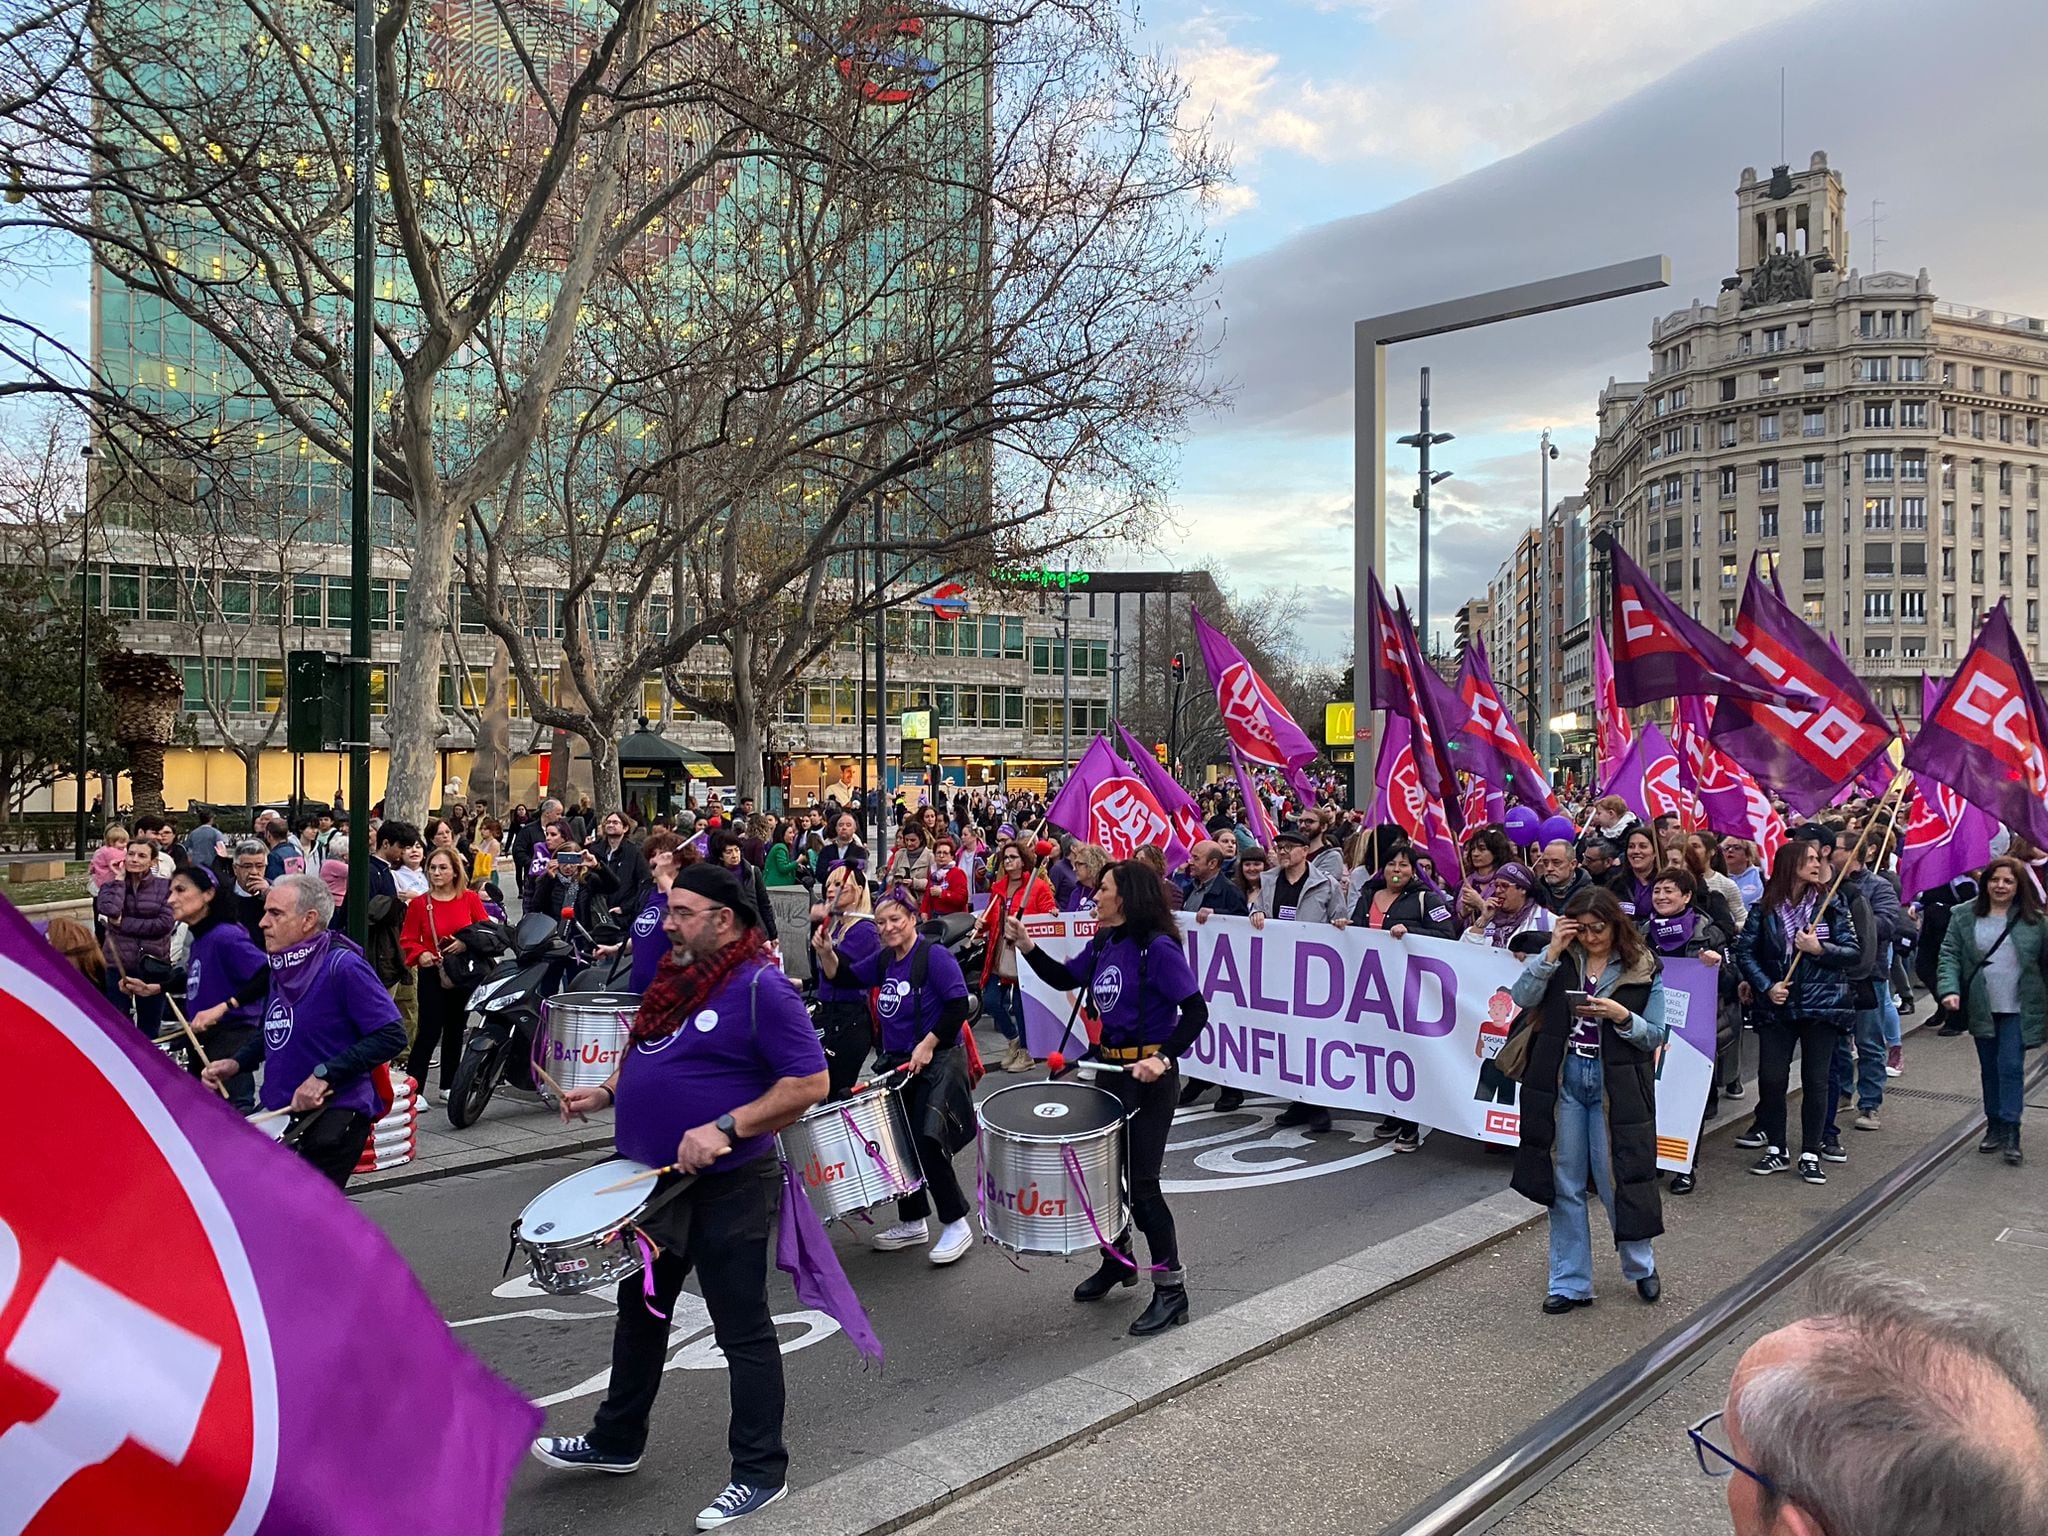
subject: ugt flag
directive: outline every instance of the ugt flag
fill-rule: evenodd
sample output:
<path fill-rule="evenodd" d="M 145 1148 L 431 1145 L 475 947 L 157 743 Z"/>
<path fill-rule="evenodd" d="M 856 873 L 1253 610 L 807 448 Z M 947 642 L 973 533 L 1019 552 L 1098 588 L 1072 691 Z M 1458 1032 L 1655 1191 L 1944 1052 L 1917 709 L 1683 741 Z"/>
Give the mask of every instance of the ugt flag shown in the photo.
<path fill-rule="evenodd" d="M 379 1230 L 323 1178 L 177 1069 L 61 960 L 13 907 L 0 898 L 0 1039 L 36 1072 L 35 1090 L 17 1095 L 0 1149 L 0 1532 L 45 1536 L 152 1532 L 380 1536 L 397 1532 L 496 1533 L 512 1469 L 543 1415 L 457 1343 L 402 1259 Z"/>
<path fill-rule="evenodd" d="M 1779 687 L 1718 637 L 1684 614 L 1618 544 L 1608 540 L 1613 566 L 1614 641 L 1613 662 L 1617 700 L 1623 705 L 1636 706 L 1689 694 L 1745 698 L 1799 709 L 1810 696 Z"/>
<path fill-rule="evenodd" d="M 1691 803 L 1682 782 L 1678 753 L 1654 722 L 1646 722 L 1642 731 L 1616 768 L 1604 792 L 1619 796 L 1635 816 L 1647 823 L 1662 815 L 1686 815 Z"/>
<path fill-rule="evenodd" d="M 1081 757 L 1045 814 L 1048 821 L 1075 836 L 1103 847 L 1114 861 L 1130 859 L 1141 846 L 1160 847 L 1169 870 L 1186 861 L 1190 852 L 1146 783 L 1119 759 L 1103 737 L 1098 734 Z"/>
<path fill-rule="evenodd" d="M 1772 683 L 1793 691 L 1802 701 L 1797 708 L 1730 695 L 1723 700 L 1712 721 L 1714 743 L 1803 816 L 1817 811 L 1882 755 L 1892 738 L 1890 726 L 1858 676 L 1829 641 L 1806 624 L 1760 576 L 1753 558 L 1737 623 L 1738 646 L 1748 662 Z"/>
<path fill-rule="evenodd" d="M 1681 779 L 1699 804 L 1707 828 L 1755 843 L 1766 869 L 1788 835 L 1784 821 L 1755 779 L 1711 740 L 1711 726 L 1715 716 L 1709 701 L 1690 696 L 1677 700 L 1674 713 L 1674 744 L 1680 753 Z"/>
<path fill-rule="evenodd" d="M 1252 762 L 1281 769 L 1293 789 L 1312 807 L 1316 796 L 1297 770 L 1317 756 L 1317 750 L 1277 697 L 1228 638 L 1208 624 L 1191 608 L 1190 613 L 1205 666 L 1216 691 L 1219 713 L 1230 742 Z"/>
<path fill-rule="evenodd" d="M 1458 848 L 1440 803 L 1430 794 L 1422 782 L 1410 724 L 1404 716 L 1389 713 L 1376 771 L 1375 798 L 1367 819 L 1368 827 L 1400 826 L 1417 852 L 1427 852 L 1436 866 L 1439 884 L 1459 885 L 1462 871 Z"/>
<path fill-rule="evenodd" d="M 1986 810 L 2035 847 L 2048 847 L 2048 726 L 2048 713 L 2002 599 L 1987 617 L 1957 673 L 1944 688 L 1904 757 L 1903 766 L 1918 776 L 1924 774 L 1950 786 L 1967 801 Z"/>
<path fill-rule="evenodd" d="M 1207 836 L 1206 827 L 1199 808 L 1169 771 L 1118 721 L 1116 727 L 1130 765 L 1134 767 L 1172 823 L 1183 844 L 1190 850 Z"/>
<path fill-rule="evenodd" d="M 1597 622 L 1593 625 L 1593 709 L 1595 717 L 1596 787 L 1605 785 L 1633 742 L 1634 732 L 1628 713 L 1619 703 L 1616 693 L 1613 665 L 1602 625 Z"/>
<path fill-rule="evenodd" d="M 2000 829 L 1997 820 L 1948 786 L 1924 774 L 1916 774 L 1908 791 L 1908 803 L 1900 847 L 1899 876 L 1903 896 L 1908 900 L 1983 868 L 1991 859 L 1993 839 Z M 1941 685 L 1923 675 L 1923 718 L 1932 717 L 1939 700 Z"/>

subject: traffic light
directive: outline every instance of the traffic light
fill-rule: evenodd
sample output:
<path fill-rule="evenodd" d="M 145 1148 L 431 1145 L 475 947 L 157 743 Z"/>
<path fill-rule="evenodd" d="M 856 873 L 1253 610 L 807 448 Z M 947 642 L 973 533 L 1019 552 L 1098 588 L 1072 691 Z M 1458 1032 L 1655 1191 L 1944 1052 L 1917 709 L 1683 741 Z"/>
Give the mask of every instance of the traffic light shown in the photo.
<path fill-rule="evenodd" d="M 1169 751 L 1168 744 L 1162 740 L 1154 744 L 1154 753 L 1159 763 L 1163 766 L 1169 764 Z"/>
<path fill-rule="evenodd" d="M 940 761 L 940 745 L 936 738 L 928 738 L 923 743 L 923 761 L 926 766 L 931 767 L 939 766 Z"/>
<path fill-rule="evenodd" d="M 288 651 L 286 670 L 287 694 L 287 750 L 296 754 L 338 751 L 348 735 L 348 692 L 345 669 L 341 659 L 324 652 L 308 650 Z"/>
<path fill-rule="evenodd" d="M 1170 668 L 1173 679 L 1178 683 L 1183 677 L 1186 665 L 1184 653 L 1176 652 L 1171 657 Z"/>

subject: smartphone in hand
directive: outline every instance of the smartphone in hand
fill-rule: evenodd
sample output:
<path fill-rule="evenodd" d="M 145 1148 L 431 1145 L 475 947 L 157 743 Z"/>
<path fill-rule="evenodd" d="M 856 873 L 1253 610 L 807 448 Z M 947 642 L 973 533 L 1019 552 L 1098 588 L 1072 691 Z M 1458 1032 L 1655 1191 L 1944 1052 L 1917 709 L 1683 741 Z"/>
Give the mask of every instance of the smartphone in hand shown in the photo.
<path fill-rule="evenodd" d="M 1566 997 L 1568 1009 L 1575 1013 L 1582 1011 L 1591 999 L 1591 994 L 1584 991 L 1574 990 L 1567 990 Z"/>

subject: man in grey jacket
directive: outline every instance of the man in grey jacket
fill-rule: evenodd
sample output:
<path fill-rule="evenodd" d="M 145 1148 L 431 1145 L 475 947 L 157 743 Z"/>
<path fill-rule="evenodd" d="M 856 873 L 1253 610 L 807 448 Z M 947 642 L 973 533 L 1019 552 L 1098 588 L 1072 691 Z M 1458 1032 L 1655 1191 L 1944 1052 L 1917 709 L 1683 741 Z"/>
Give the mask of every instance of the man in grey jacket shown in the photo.
<path fill-rule="evenodd" d="M 1250 916 L 1255 930 L 1270 920 L 1328 924 L 1349 917 L 1342 886 L 1310 863 L 1308 835 L 1296 827 L 1278 831 L 1274 837 L 1277 866 L 1262 875 L 1259 896 Z M 1331 1130 L 1330 1112 L 1325 1106 L 1295 1102 L 1275 1120 L 1278 1127 L 1305 1126 L 1312 1134 Z"/>

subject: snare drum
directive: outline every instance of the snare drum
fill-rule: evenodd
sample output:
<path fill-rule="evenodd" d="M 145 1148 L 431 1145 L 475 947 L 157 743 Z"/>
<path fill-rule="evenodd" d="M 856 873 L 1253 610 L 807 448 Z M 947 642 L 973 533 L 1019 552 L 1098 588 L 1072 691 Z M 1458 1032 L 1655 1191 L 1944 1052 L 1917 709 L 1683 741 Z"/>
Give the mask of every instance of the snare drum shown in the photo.
<path fill-rule="evenodd" d="M 631 1026 L 641 1000 L 638 993 L 585 993 L 563 992 L 542 1001 L 541 1022 L 534 1048 L 539 1065 L 564 1089 L 603 1086 L 618 1067 L 628 1043 Z"/>
<path fill-rule="evenodd" d="M 580 1171 L 548 1187 L 526 1206 L 510 1228 L 513 1244 L 524 1253 L 533 1283 L 558 1296 L 582 1293 L 637 1274 L 642 1266 L 642 1255 L 628 1228 L 652 1198 L 656 1183 L 648 1179 L 611 1193 L 598 1193 L 634 1175 L 650 1172 L 643 1164 L 615 1158 Z"/>
<path fill-rule="evenodd" d="M 778 1141 L 782 1158 L 799 1173 L 810 1201 L 821 1220 L 829 1221 L 849 1216 L 921 1189 L 924 1183 L 901 1091 L 878 1085 L 847 1100 L 818 1105 L 780 1133 Z"/>
<path fill-rule="evenodd" d="M 982 1169 L 980 1203 L 983 1231 L 992 1241 L 1015 1252 L 1064 1256 L 1093 1250 L 1122 1234 L 1127 1222 L 1124 1186 L 1125 1109 L 1120 1099 L 1102 1088 L 1075 1082 L 1049 1081 L 1008 1086 L 987 1096 L 979 1106 Z"/>

